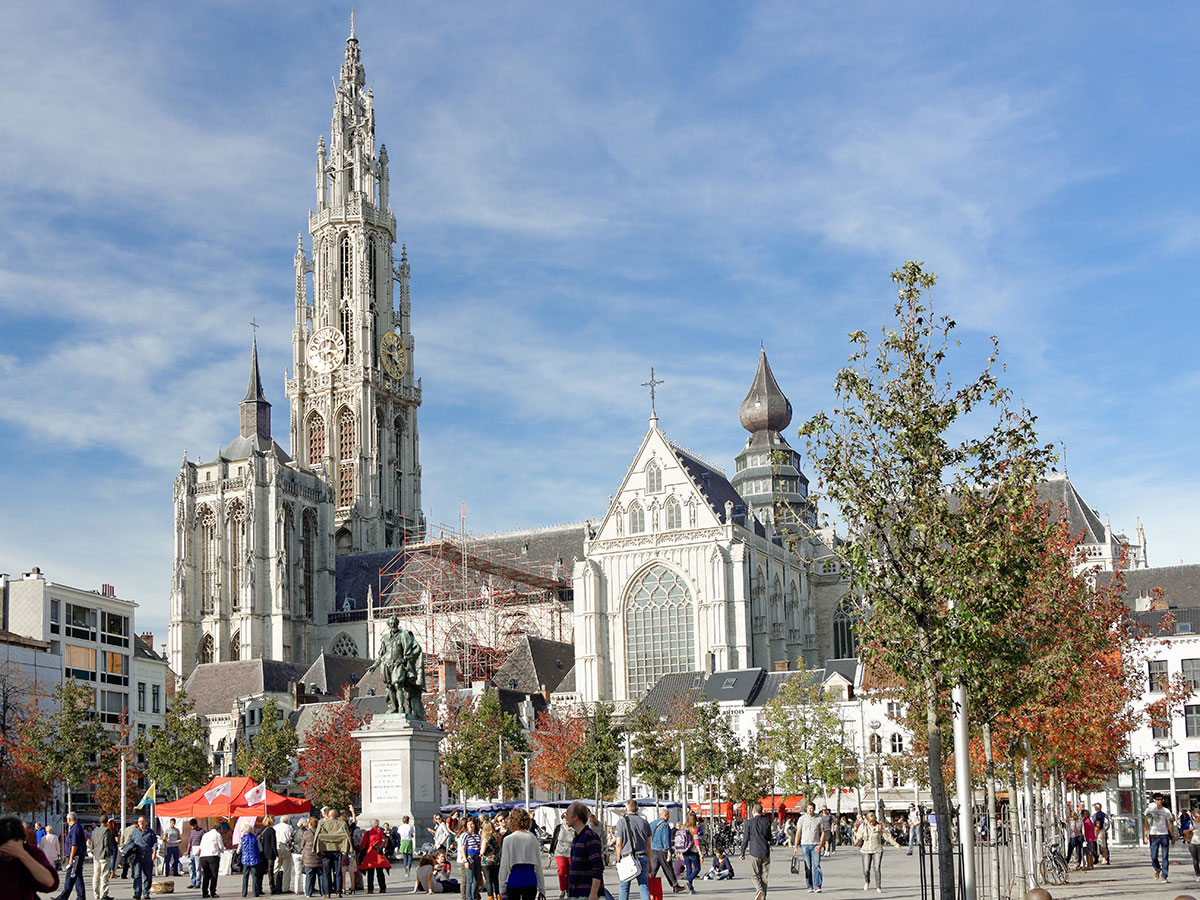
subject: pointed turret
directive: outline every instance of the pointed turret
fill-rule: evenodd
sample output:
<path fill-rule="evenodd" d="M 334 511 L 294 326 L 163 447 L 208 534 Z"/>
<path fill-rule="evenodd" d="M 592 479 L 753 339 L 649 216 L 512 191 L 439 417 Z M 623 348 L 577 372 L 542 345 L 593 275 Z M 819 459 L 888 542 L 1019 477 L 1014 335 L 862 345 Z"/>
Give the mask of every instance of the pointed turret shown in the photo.
<path fill-rule="evenodd" d="M 779 387 L 774 377 L 765 353 L 765 348 L 761 347 L 757 370 L 751 386 L 739 409 L 739 419 L 743 427 L 752 434 L 762 431 L 780 432 L 790 424 L 792 417 L 792 406 Z"/>
<path fill-rule="evenodd" d="M 754 518 L 780 532 L 799 521 L 812 525 L 814 517 L 807 496 L 808 480 L 800 469 L 800 457 L 780 434 L 792 421 L 792 406 L 777 384 L 769 364 L 764 348 L 760 347 L 758 366 L 750 388 L 739 408 L 739 422 L 752 434 L 735 460 L 736 475 L 730 480 Z"/>
<path fill-rule="evenodd" d="M 248 386 L 246 394 L 240 405 L 240 414 L 241 424 L 240 433 L 243 438 L 257 436 L 270 440 L 270 404 L 264 396 L 258 365 L 256 339 L 252 339 L 252 353 Z"/>

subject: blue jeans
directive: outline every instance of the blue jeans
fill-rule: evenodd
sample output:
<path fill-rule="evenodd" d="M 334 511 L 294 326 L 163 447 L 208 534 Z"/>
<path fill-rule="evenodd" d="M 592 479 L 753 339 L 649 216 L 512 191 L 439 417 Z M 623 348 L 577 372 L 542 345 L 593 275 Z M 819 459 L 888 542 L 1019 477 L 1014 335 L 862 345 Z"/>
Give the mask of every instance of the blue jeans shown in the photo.
<path fill-rule="evenodd" d="M 698 853 L 690 852 L 684 852 L 683 857 L 685 868 L 684 877 L 690 890 L 694 891 L 693 882 L 700 872 L 700 858 Z"/>
<path fill-rule="evenodd" d="M 58 900 L 65 900 L 70 893 L 73 885 L 77 896 L 77 900 L 85 900 L 85 894 L 83 868 L 84 861 L 82 856 L 78 856 L 76 860 L 66 871 L 61 892 L 58 896 Z"/>
<path fill-rule="evenodd" d="M 322 855 L 322 895 L 329 895 L 342 892 L 341 875 L 341 861 L 342 855 L 340 851 L 325 851 Z"/>
<path fill-rule="evenodd" d="M 151 854 L 146 860 L 140 854 L 132 861 L 133 873 L 133 892 L 135 898 L 150 897 L 150 890 L 153 880 L 153 858 Z"/>
<path fill-rule="evenodd" d="M 476 892 L 479 886 L 480 876 L 480 857 L 476 854 L 468 856 L 468 861 L 463 867 L 463 882 L 462 897 L 466 900 L 474 900 Z"/>
<path fill-rule="evenodd" d="M 180 849 L 177 847 L 166 847 L 164 854 L 164 875 L 168 877 L 178 877 L 180 873 Z"/>
<path fill-rule="evenodd" d="M 189 887 L 196 887 L 200 886 L 201 880 L 201 875 L 198 857 L 189 853 L 188 857 L 189 865 Z"/>
<path fill-rule="evenodd" d="M 1161 871 L 1164 880 L 1168 878 L 1169 872 L 1170 835 L 1149 835 L 1152 866 L 1157 874 Z M 1159 855 L 1161 850 L 1162 858 L 1160 867 Z"/>
<path fill-rule="evenodd" d="M 805 866 L 806 882 L 806 887 L 822 887 L 822 877 L 820 865 L 820 854 L 818 850 L 819 844 L 801 844 L 801 855 Z"/>
<path fill-rule="evenodd" d="M 908 849 L 909 856 L 913 851 L 914 846 L 920 843 L 920 827 L 919 826 L 910 826 L 909 832 Z"/>
<path fill-rule="evenodd" d="M 305 886 L 304 893 L 307 898 L 313 896 L 314 886 L 320 896 L 328 894 L 325 879 L 324 868 L 320 867 L 304 866 L 304 877 Z"/>
<path fill-rule="evenodd" d="M 649 887 L 649 867 L 647 858 L 642 855 L 635 855 L 638 865 L 638 873 L 635 880 L 620 882 L 619 896 L 620 900 L 628 900 L 630 892 L 630 886 L 636 881 L 639 888 L 641 900 L 650 900 Z"/>

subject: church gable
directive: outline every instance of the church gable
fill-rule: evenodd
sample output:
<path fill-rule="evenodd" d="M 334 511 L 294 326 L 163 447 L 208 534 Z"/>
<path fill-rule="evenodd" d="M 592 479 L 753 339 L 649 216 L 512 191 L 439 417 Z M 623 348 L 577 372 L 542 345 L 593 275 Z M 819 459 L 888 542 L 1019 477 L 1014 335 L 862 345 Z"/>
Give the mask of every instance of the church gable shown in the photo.
<path fill-rule="evenodd" d="M 597 534 L 597 540 L 611 540 L 663 532 L 715 528 L 724 522 L 724 500 L 737 497 L 722 473 L 668 440 L 660 430 L 651 427 L 634 458 Z"/>

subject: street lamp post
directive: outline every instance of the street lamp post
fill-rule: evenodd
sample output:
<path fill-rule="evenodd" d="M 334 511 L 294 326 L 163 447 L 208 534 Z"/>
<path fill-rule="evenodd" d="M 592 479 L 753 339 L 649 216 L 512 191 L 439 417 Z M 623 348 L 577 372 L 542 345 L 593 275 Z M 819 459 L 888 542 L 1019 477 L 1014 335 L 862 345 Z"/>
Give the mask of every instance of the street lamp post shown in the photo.
<path fill-rule="evenodd" d="M 872 733 L 871 748 L 873 759 L 873 773 L 874 803 L 877 820 L 881 814 L 879 790 L 879 758 L 881 747 L 879 733 L 881 722 L 877 719 L 873 719 L 868 723 Z"/>
<path fill-rule="evenodd" d="M 1168 755 L 1169 769 L 1169 779 L 1172 814 L 1178 816 L 1178 810 L 1176 780 L 1173 751 L 1179 745 L 1177 741 L 1170 741 L 1159 741 L 1155 742 L 1157 748 Z"/>

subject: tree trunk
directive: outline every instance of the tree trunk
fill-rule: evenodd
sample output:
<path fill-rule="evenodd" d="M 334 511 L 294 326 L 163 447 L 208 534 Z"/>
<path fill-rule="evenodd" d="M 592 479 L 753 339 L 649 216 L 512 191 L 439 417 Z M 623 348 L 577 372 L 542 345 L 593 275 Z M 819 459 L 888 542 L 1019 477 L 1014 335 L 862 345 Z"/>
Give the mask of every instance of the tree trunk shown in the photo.
<path fill-rule="evenodd" d="M 1018 790 L 1016 762 L 1011 759 L 1008 775 L 1009 799 L 1010 845 L 1013 858 L 1013 867 L 1015 882 L 1025 885 L 1026 892 L 1037 886 L 1027 870 L 1027 863 L 1030 857 L 1026 852 L 1025 837 L 1020 826 L 1020 794 Z"/>
<path fill-rule="evenodd" d="M 939 890 L 940 900 L 955 900 L 957 894 L 955 880 L 955 870 L 949 807 L 946 795 L 942 766 L 941 737 L 937 712 L 937 686 L 931 683 L 926 685 L 926 720 L 928 744 L 928 759 L 932 800 L 935 818 Z"/>
<path fill-rule="evenodd" d="M 982 734 L 985 757 L 985 776 L 987 797 L 988 847 L 989 859 L 991 863 L 993 884 L 991 894 L 995 900 L 1001 900 L 1001 870 L 999 850 L 999 844 L 996 838 L 998 831 L 996 791 L 995 786 L 995 764 L 989 723 L 982 726 Z"/>

